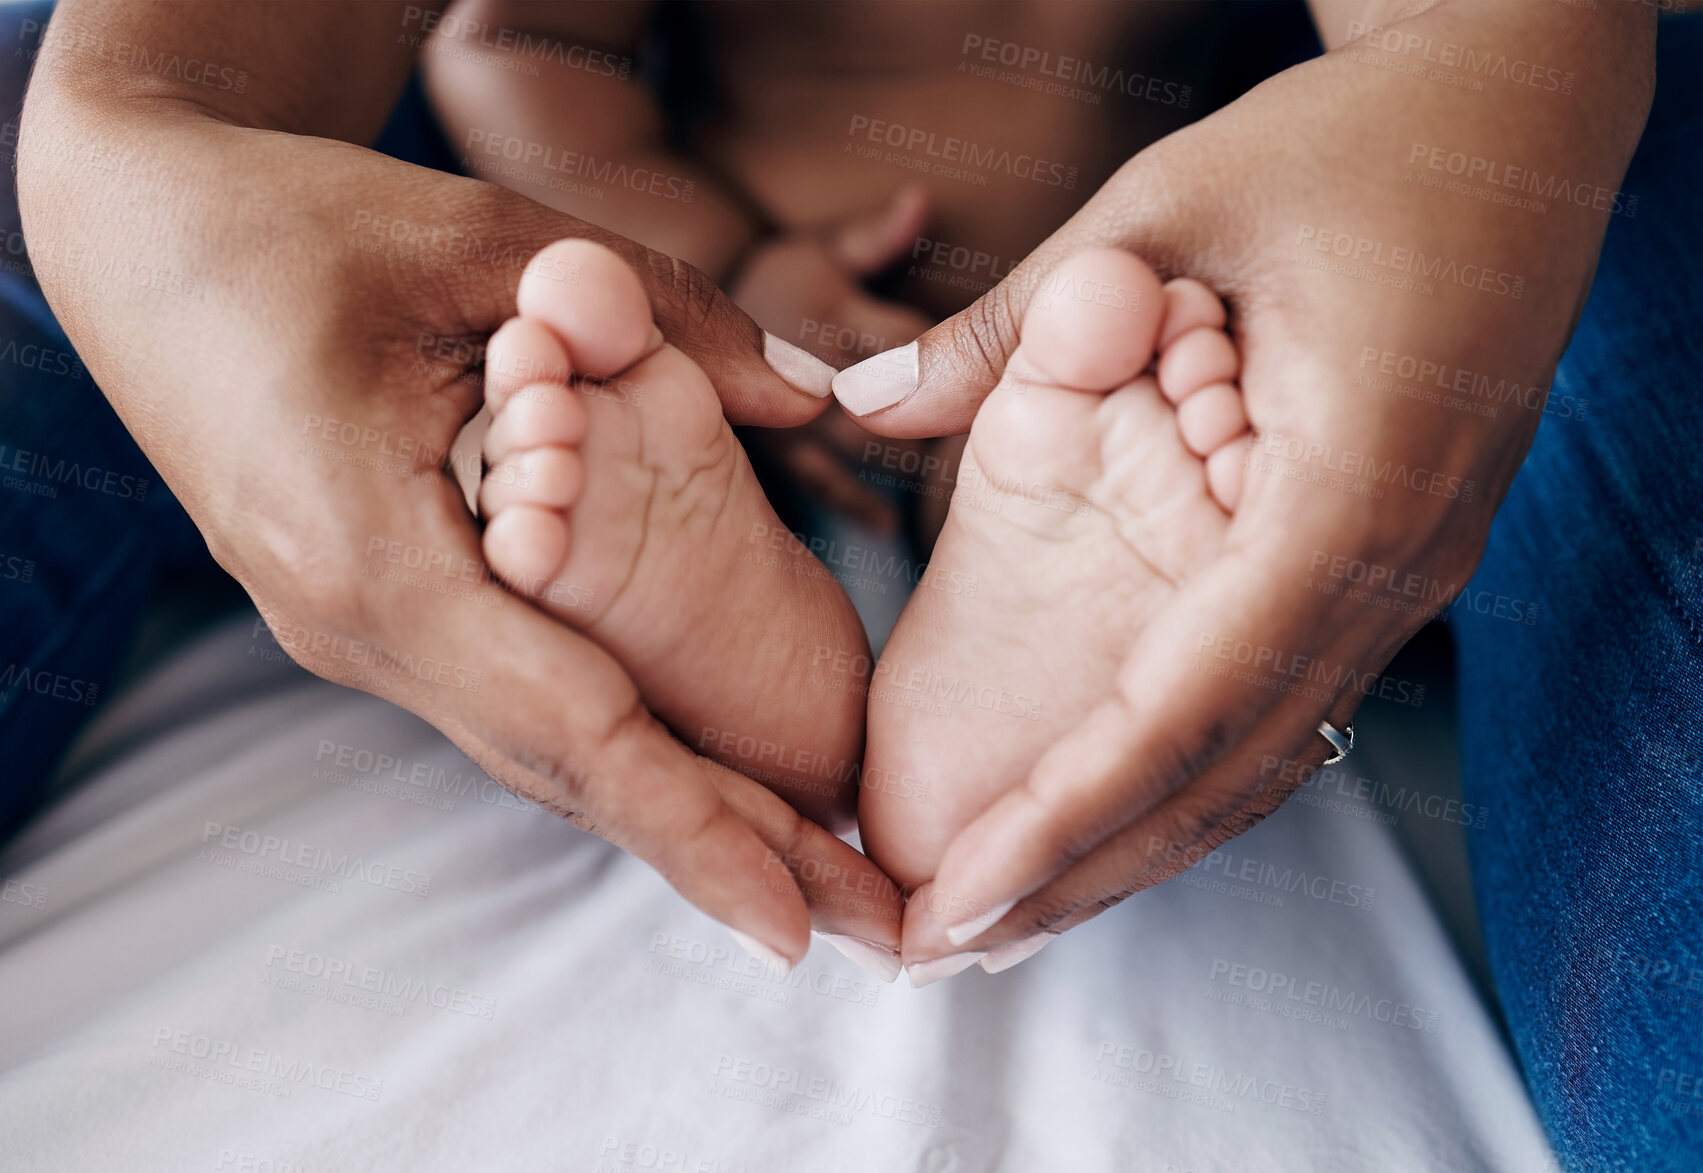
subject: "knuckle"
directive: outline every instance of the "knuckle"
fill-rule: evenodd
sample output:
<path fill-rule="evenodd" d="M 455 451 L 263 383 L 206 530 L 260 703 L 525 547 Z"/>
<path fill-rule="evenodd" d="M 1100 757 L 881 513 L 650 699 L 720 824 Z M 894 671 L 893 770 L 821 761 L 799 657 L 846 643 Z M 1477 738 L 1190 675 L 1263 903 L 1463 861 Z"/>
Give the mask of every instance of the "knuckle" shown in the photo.
<path fill-rule="evenodd" d="M 649 276 L 647 284 L 655 312 L 668 329 L 685 332 L 708 324 L 721 298 L 718 286 L 708 275 L 686 261 L 652 251 L 645 255 L 642 276 Z"/>
<path fill-rule="evenodd" d="M 1080 899 L 1064 897 L 1043 891 L 1025 900 L 1026 920 L 1033 924 L 1029 932 L 1050 931 L 1082 910 L 1084 904 Z"/>
<path fill-rule="evenodd" d="M 607 838 L 606 828 L 596 821 L 598 788 L 595 782 L 597 774 L 582 762 L 578 754 L 529 747 L 521 758 L 501 759 L 486 766 L 495 781 L 583 830 Z"/>
<path fill-rule="evenodd" d="M 1007 359 L 1018 347 L 1021 315 L 1017 302 L 1018 292 L 1008 280 L 996 286 L 962 313 L 959 320 L 960 327 L 951 334 L 953 362 L 970 371 L 983 370 L 996 377 L 1003 372 Z"/>
<path fill-rule="evenodd" d="M 374 632 L 379 611 L 371 597 L 371 588 L 358 578 L 353 579 L 345 568 L 316 559 L 310 565 L 300 568 L 288 581 L 296 612 L 316 627 L 331 633 L 364 636 Z"/>
<path fill-rule="evenodd" d="M 1144 879 L 1132 880 L 1116 890 L 1103 896 L 1093 903 L 1103 910 L 1113 908 L 1149 886 L 1150 881 Z"/>
<path fill-rule="evenodd" d="M 598 779 L 622 777 L 638 766 L 643 744 L 662 730 L 635 689 L 624 702 L 575 730 L 567 756 L 552 756 L 553 773 L 549 776 L 559 779 L 565 786 L 577 787 L 576 793 L 583 795 L 600 788 Z"/>

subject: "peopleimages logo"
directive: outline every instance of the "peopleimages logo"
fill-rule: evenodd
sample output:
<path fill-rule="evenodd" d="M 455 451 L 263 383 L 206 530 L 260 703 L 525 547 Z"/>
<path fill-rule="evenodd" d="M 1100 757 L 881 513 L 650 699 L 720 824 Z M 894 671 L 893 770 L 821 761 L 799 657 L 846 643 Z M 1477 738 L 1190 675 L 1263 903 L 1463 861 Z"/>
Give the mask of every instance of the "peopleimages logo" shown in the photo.
<path fill-rule="evenodd" d="M 1299 787 L 1290 799 L 1315 806 L 1328 804 L 1334 810 L 1338 804 L 1329 801 L 1332 796 L 1367 806 L 1390 816 L 1385 825 L 1395 825 L 1395 814 L 1412 815 L 1483 830 L 1488 818 L 1488 807 L 1417 788 L 1410 788 L 1367 778 L 1338 767 L 1321 766 L 1305 761 L 1268 754 L 1261 758 L 1262 789 L 1273 778 L 1277 784 Z"/>
<path fill-rule="evenodd" d="M 847 136 L 873 145 L 869 148 L 854 148 L 851 142 L 845 146 L 858 155 L 955 178 L 978 178 L 984 183 L 987 175 L 996 172 L 1046 185 L 1074 189 L 1080 171 L 1077 167 L 1049 161 L 1029 154 L 984 145 L 951 135 L 942 136 L 933 131 L 856 114 L 852 115 Z M 884 155 L 880 147 L 893 148 Z"/>
<path fill-rule="evenodd" d="M 1331 445 L 1273 430 L 1261 433 L 1253 445 L 1251 453 L 1326 474 L 1337 474 L 1368 487 L 1398 485 L 1413 492 L 1468 503 L 1473 502 L 1476 492 L 1475 481 L 1395 460 L 1385 460 L 1371 454 L 1348 450 L 1337 450 Z"/>
<path fill-rule="evenodd" d="M 1262 1078 L 1246 1072 L 1232 1070 L 1210 1062 L 1188 1061 L 1180 1056 L 1107 1040 L 1099 1044 L 1097 1080 L 1118 1085 L 1129 1083 L 1141 1090 L 1167 1095 L 1167 1081 L 1176 1087 L 1191 1088 L 1233 1101 L 1256 1102 L 1309 1115 L 1322 1115 L 1327 1103 L 1326 1094 L 1278 1079 Z M 1149 1077 L 1144 1081 L 1131 1079 L 1131 1075 Z M 1216 1102 L 1207 1106 L 1220 1107 Z"/>
<path fill-rule="evenodd" d="M 57 496 L 58 487 L 75 487 L 125 500 L 144 501 L 150 484 L 148 478 L 135 476 L 61 457 L 0 444 L 0 473 L 17 473 L 34 481 L 49 496 Z M 7 477 L 8 483 L 15 478 Z"/>
<path fill-rule="evenodd" d="M 1351 689 L 1368 698 L 1372 696 L 1418 707 L 1424 703 L 1424 686 L 1374 672 L 1357 672 L 1350 665 L 1330 662 L 1265 645 L 1212 633 L 1202 633 L 1197 640 L 1196 657 L 1210 656 L 1220 661 L 1250 668 L 1254 676 L 1276 680 L 1322 685 L 1325 697 L 1333 697 Z"/>
<path fill-rule="evenodd" d="M 1093 91 L 1114 92 L 1162 105 L 1187 109 L 1192 98 L 1192 86 L 1123 70 L 1077 58 L 969 32 L 962 41 L 961 56 L 989 64 L 960 63 L 959 72 L 1099 105 L 1101 94 Z M 998 73 L 993 66 L 1004 66 L 1016 73 Z"/>
<path fill-rule="evenodd" d="M 92 707 L 99 699 L 100 687 L 97 683 L 44 670 L 33 670 L 28 666 L 13 662 L 0 669 L 0 694 L 11 693 L 15 690 L 27 691 L 42 696 Z"/>
<path fill-rule="evenodd" d="M 943 1117 L 943 1108 L 908 1097 L 845 1084 L 836 1079 L 802 1072 L 762 1061 L 720 1054 L 712 1070 L 717 1084 L 726 1081 L 783 1097 L 795 1097 L 799 1100 L 843 1113 L 859 1112 L 902 1123 L 937 1129 Z M 725 1095 L 726 1091 L 712 1084 L 712 1091 Z M 787 1110 L 785 1103 L 772 1105 Z"/>
<path fill-rule="evenodd" d="M 1215 984 L 1222 984 L 1291 1003 L 1346 1017 L 1357 1017 L 1422 1033 L 1437 1034 L 1439 1013 L 1397 999 L 1380 997 L 1251 965 L 1216 957 L 1211 963 L 1209 981 Z"/>
<path fill-rule="evenodd" d="M 1200 844 L 1186 844 L 1150 836 L 1148 842 L 1149 853 L 1157 859 L 1167 862 L 1182 860 L 1190 870 L 1177 877 L 1180 881 L 1190 874 L 1210 876 L 1215 873 L 1224 879 L 1260 886 L 1275 892 L 1304 895 L 1319 901 L 1364 910 L 1371 909 L 1375 895 L 1374 887 L 1332 878 L 1323 874 L 1240 855 L 1222 847 L 1202 853 Z"/>
<path fill-rule="evenodd" d="M 397 1003 L 397 1014 L 402 1003 L 422 1004 L 470 1017 L 490 1020 L 496 1012 L 497 999 L 464 989 L 340 958 L 276 944 L 267 949 L 265 983 L 347 1003 L 350 994 L 369 994 L 379 1000 Z"/>
<path fill-rule="evenodd" d="M 318 1088 L 376 1102 L 383 1092 L 384 1080 L 350 1070 L 309 1060 L 291 1058 L 277 1052 L 241 1044 L 240 1040 L 197 1033 L 161 1026 L 154 1031 L 153 1045 L 156 1050 L 149 1064 L 223 1082 L 239 1082 L 238 1076 L 257 1077 L 268 1085 L 255 1088 L 287 1098 L 295 1086 L 310 1084 Z"/>
<path fill-rule="evenodd" d="M 497 157 L 525 168 L 532 168 L 594 183 L 683 202 L 693 202 L 696 181 L 645 167 L 629 167 L 625 162 L 600 158 L 548 144 L 470 127 L 463 148 L 471 157 L 477 147 L 482 154 Z"/>
<path fill-rule="evenodd" d="M 408 4 L 404 9 L 402 24 L 406 28 L 417 23 L 423 36 L 434 36 L 463 45 L 515 55 L 530 64 L 537 62 L 623 80 L 629 78 L 634 63 L 632 58 L 562 41 L 553 37 L 530 34 L 519 30 L 470 19 L 455 12 L 446 13 Z M 539 76 L 540 70 L 534 68 L 525 72 L 527 76 Z M 409 42 L 415 47 L 421 47 L 420 39 Z"/>
<path fill-rule="evenodd" d="M 1441 41 L 1402 29 L 1368 24 L 1352 19 L 1348 25 L 1348 37 L 1360 45 L 1402 56 L 1416 57 L 1423 62 L 1444 67 L 1475 78 L 1493 78 L 1550 92 L 1572 94 L 1576 78 L 1574 73 L 1494 52 L 1485 52 L 1455 42 Z"/>
<path fill-rule="evenodd" d="M 1543 199 L 1632 217 L 1636 215 L 1637 197 L 1595 184 L 1574 182 L 1559 176 L 1542 174 L 1519 166 L 1416 141 L 1412 144 L 1408 158 L 1408 166 L 1419 165 L 1431 171 Z"/>
<path fill-rule="evenodd" d="M 245 829 L 209 820 L 205 822 L 202 842 L 257 861 L 268 861 L 321 875 L 359 881 L 407 894 L 426 896 L 430 890 L 432 876 L 345 852 L 338 852 L 301 841 Z"/>
<path fill-rule="evenodd" d="M 1298 225 L 1295 246 L 1304 255 L 1307 248 L 1353 265 L 1365 264 L 1427 281 L 1454 284 L 1515 299 L 1522 298 L 1526 280 L 1525 276 L 1497 270 L 1485 265 L 1472 263 L 1463 264 L 1441 255 L 1431 255 L 1412 247 L 1388 244 L 1351 233 L 1302 223 Z"/>

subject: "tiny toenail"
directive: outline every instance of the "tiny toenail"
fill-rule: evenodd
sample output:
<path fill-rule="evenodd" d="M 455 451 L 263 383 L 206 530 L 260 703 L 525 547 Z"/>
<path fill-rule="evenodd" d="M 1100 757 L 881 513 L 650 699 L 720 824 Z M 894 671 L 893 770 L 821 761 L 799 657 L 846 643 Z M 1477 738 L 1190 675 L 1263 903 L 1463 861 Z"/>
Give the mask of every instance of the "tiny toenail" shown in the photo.
<path fill-rule="evenodd" d="M 793 387 L 816 398 L 825 398 L 831 394 L 835 371 L 833 367 L 801 348 L 765 331 L 764 336 L 764 357 L 771 369 Z"/>
<path fill-rule="evenodd" d="M 833 378 L 832 389 L 842 406 L 854 416 L 862 417 L 893 407 L 907 399 L 916 391 L 920 383 L 919 346 L 914 342 L 876 355 L 840 372 Z"/>

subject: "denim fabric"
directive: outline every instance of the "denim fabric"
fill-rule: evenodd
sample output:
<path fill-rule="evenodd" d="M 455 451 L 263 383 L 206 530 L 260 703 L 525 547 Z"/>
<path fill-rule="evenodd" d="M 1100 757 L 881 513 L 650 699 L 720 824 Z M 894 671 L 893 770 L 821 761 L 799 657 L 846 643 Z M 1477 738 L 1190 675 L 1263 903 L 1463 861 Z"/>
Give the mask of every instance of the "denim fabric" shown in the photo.
<path fill-rule="evenodd" d="M 7 114 L 0 147 L 8 172 L 0 209 L 0 447 L 0 763 L 0 838 L 16 827 L 34 807 L 62 751 L 90 714 L 128 649 L 158 570 L 169 559 L 207 555 L 199 537 L 92 381 L 41 297 L 22 238 L 12 178 L 18 113 L 29 68 L 52 5 L 33 4 L 0 9 L 0 106 Z"/>
<path fill-rule="evenodd" d="M 1703 40 L 1702 17 L 1664 17 L 1658 37 L 1658 87 L 1652 117 L 1621 190 L 1638 200 L 1634 214 L 1614 215 L 1589 303 L 1558 372 L 1536 441 L 1497 519 L 1469 598 L 1450 615 L 1458 643 L 1465 799 L 1489 808 L 1486 825 L 1470 839 L 1476 890 L 1494 979 L 1527 1080 L 1562 1162 L 1568 1170 L 1703 1170 L 1703 338 L 1703 96 L 1698 83 Z"/>

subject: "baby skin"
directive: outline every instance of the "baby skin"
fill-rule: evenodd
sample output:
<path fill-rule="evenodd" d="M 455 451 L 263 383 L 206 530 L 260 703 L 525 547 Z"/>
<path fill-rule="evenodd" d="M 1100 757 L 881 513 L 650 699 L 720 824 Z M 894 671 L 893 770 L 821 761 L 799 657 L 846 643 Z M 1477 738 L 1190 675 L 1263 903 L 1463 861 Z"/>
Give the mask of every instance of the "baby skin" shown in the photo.
<path fill-rule="evenodd" d="M 1130 253 L 1105 249 L 1073 254 L 1055 269 L 1025 313 L 1019 346 L 973 422 L 947 518 L 926 573 L 889 639 L 871 685 L 866 760 L 858 811 L 863 847 L 907 891 L 932 878 L 950 840 L 1002 795 L 1022 783 L 1045 750 L 1105 699 L 1145 620 L 1219 552 L 1241 492 L 1249 426 L 1236 380 L 1240 365 L 1221 300 L 1199 282 L 1181 278 L 1162 285 L 1152 268 Z"/>
<path fill-rule="evenodd" d="M 704 372 L 663 340 L 638 276 L 612 251 L 587 241 L 569 240 L 550 245 L 529 264 L 518 289 L 518 315 L 495 332 L 487 349 L 485 395 L 492 420 L 483 442 L 485 470 L 478 497 L 486 559 L 505 584 L 596 641 L 627 668 L 649 708 L 695 751 L 763 781 L 808 817 L 833 829 L 848 822 L 863 731 L 862 683 L 838 692 L 810 683 L 815 659 L 867 661 L 867 641 L 852 604 L 825 568 L 785 530 L 763 493 Z"/>

